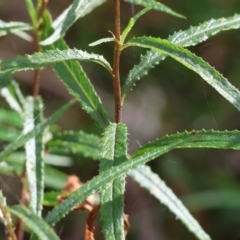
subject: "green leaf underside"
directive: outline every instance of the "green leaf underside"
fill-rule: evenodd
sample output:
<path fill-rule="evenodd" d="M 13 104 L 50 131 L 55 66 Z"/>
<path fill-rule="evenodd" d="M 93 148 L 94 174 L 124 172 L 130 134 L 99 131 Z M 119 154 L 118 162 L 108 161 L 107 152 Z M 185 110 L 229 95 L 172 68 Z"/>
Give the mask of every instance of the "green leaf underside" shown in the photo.
<path fill-rule="evenodd" d="M 0 62 L 0 77 L 1 77 L 15 73 L 15 72 L 38 69 L 45 66 L 69 60 L 70 60 L 92 61 L 103 65 L 107 70 L 111 71 L 111 68 L 109 64 L 102 56 L 94 54 L 90 54 L 86 52 L 80 50 L 74 49 L 62 50 L 54 49 L 56 50 L 51 50 L 44 52 L 39 52 L 32 55 L 18 56 L 12 59 L 9 59 L 2 62 Z"/>
<path fill-rule="evenodd" d="M 53 65 L 53 68 L 70 93 L 80 101 L 82 107 L 86 112 L 90 114 L 92 118 L 96 121 L 101 128 L 105 128 L 110 122 L 108 115 L 102 104 L 102 103 L 85 73 L 77 61 L 72 60 L 65 62 L 57 63 Z M 43 50 L 52 50 L 57 49 L 64 50 L 68 49 L 66 43 L 61 39 L 51 45 L 47 46 L 42 46 Z M 48 15 L 45 15 L 45 26 L 42 38 L 43 37 L 47 37 L 52 31 L 51 27 L 51 23 Z"/>
<path fill-rule="evenodd" d="M 101 198 L 101 219 L 103 227 L 103 233 L 106 240 L 110 240 L 117 239 L 121 240 L 125 238 L 124 231 L 124 210 L 123 212 L 124 204 L 125 178 L 125 176 L 121 176 L 121 177 L 104 185 L 100 192 Z M 100 173 L 104 173 L 105 171 L 128 160 L 126 156 L 127 152 L 127 130 L 125 125 L 120 123 L 121 124 L 111 123 L 106 129 L 104 133 L 101 145 L 100 161 Z"/>
<path fill-rule="evenodd" d="M 56 207 L 47 215 L 46 220 L 51 226 L 54 225 L 68 213 L 73 207 L 82 202 L 90 195 L 95 193 L 100 190 L 106 184 L 124 175 L 135 168 L 148 162 L 173 149 L 180 148 L 210 148 L 231 149 L 240 150 L 240 132 L 238 131 L 227 132 L 203 131 L 197 131 L 195 132 L 190 132 L 178 133 L 174 135 L 164 137 L 146 145 L 138 150 L 129 160 L 101 173 L 90 181 L 85 184 L 78 190 L 70 195 L 69 198 L 64 201 Z"/>
<path fill-rule="evenodd" d="M 206 62 L 189 51 L 177 45 L 172 44 L 166 40 L 158 39 L 160 38 L 146 37 L 140 37 L 138 38 L 134 38 L 129 41 L 125 46 L 136 46 L 146 48 L 150 48 L 154 50 L 165 54 L 173 58 L 177 61 L 181 63 L 188 68 L 195 72 L 199 75 L 208 83 L 214 88 L 226 99 L 240 111 L 240 92 L 232 85 L 218 72 Z"/>
<path fill-rule="evenodd" d="M 108 37 L 110 38 L 103 38 L 96 41 L 88 45 L 92 47 L 94 46 L 99 45 L 102 43 L 109 42 L 113 42 L 116 40 L 113 38 Z"/>
<path fill-rule="evenodd" d="M 124 1 L 129 3 L 132 4 L 140 5 L 146 7 L 151 6 L 155 6 L 152 8 L 158 11 L 164 12 L 177 17 L 184 18 L 185 18 L 184 16 L 180 14 L 175 12 L 165 5 L 157 1 L 151 0 L 124 0 Z"/>
<path fill-rule="evenodd" d="M 10 208 L 10 212 L 18 217 L 23 220 L 24 224 L 34 233 L 36 234 L 39 239 L 44 240 L 59 240 L 58 236 L 55 233 L 52 229 L 42 218 L 35 214 L 24 206 L 15 205 Z"/>
<path fill-rule="evenodd" d="M 154 196 L 163 204 L 168 207 L 171 212 L 179 219 L 183 222 L 186 227 L 200 240 L 210 240 L 210 238 L 204 231 L 195 219 L 191 215 L 187 209 L 177 197 L 169 187 L 167 187 L 164 181 L 160 179 L 160 178 L 157 174 L 153 173 L 149 167 L 145 165 L 142 165 L 131 171 L 128 175 L 132 177 L 136 181 L 140 184 L 140 186 L 144 188 L 148 191 Z"/>
<path fill-rule="evenodd" d="M 48 38 L 41 42 L 42 45 L 48 45 L 53 43 L 61 37 L 64 36 L 67 31 L 77 19 L 83 17 L 92 11 L 92 10 L 100 5 L 106 1 L 104 0 L 75 0 L 72 5 L 71 5 L 54 21 L 53 26 L 55 30 Z"/>
<path fill-rule="evenodd" d="M 44 151 L 43 142 L 43 131 L 39 135 L 33 138 L 26 142 L 25 146 L 26 156 L 26 169 L 28 186 L 29 190 L 30 200 L 29 205 L 32 211 L 38 215 L 41 215 L 43 195 L 44 195 L 44 170 L 43 149 Z M 24 132 L 27 133 L 33 130 L 36 125 L 43 123 L 43 105 L 42 101 L 40 97 L 32 98 L 34 97 L 27 97 L 25 102 L 24 119 L 25 117 L 24 126 Z"/>
<path fill-rule="evenodd" d="M 240 28 L 240 15 L 238 14 L 228 18 L 222 18 L 215 20 L 213 19 L 204 23 L 186 30 L 177 32 L 168 38 L 168 41 L 174 43 L 183 47 L 193 46 L 206 40 L 210 37 L 215 35 L 220 32 L 223 31 Z M 154 50 L 151 50 L 141 57 L 140 63 L 137 65 L 130 71 L 125 80 L 122 88 L 122 92 L 123 98 L 131 91 L 133 87 L 140 78 L 147 74 L 149 70 L 155 67 L 160 61 L 164 60 L 167 56 L 166 54 L 158 52 Z"/>
<path fill-rule="evenodd" d="M 74 99 L 66 104 L 57 111 L 50 117 L 42 123 L 36 125 L 34 129 L 28 133 L 24 135 L 24 133 L 15 141 L 12 143 L 6 146 L 3 151 L 0 152 L 0 162 L 2 161 L 14 151 L 18 149 L 18 148 L 22 146 L 28 141 L 32 138 L 37 136 L 43 132 L 44 130 L 45 129 L 56 121 L 63 115 L 63 113 L 69 109 L 75 101 Z"/>
<path fill-rule="evenodd" d="M 32 26 L 26 23 L 20 22 L 5 22 L 1 20 L 0 21 L 0 37 L 8 34 L 9 33 L 15 33 L 19 31 L 30 30 L 32 29 Z"/>
<path fill-rule="evenodd" d="M 15 110 L 22 118 L 23 116 L 23 109 L 24 101 L 25 101 L 18 84 L 12 79 L 8 76 L 6 78 L 4 77 L 3 79 L 8 79 L 8 84 L 6 81 L 5 83 L 6 85 L 0 89 L 0 94 L 5 100 L 7 102 L 11 109 Z M 0 80 L 1 82 L 1 78 Z"/>
<path fill-rule="evenodd" d="M 98 136 L 90 134 L 80 131 L 79 132 L 73 131 L 67 131 L 60 134 L 54 135 L 53 140 L 52 140 L 47 143 L 48 150 L 53 153 L 61 154 L 65 155 L 71 153 L 84 155 L 84 157 L 89 157 L 93 159 L 98 159 L 98 157 L 100 150 L 99 146 L 100 142 L 100 138 Z"/>

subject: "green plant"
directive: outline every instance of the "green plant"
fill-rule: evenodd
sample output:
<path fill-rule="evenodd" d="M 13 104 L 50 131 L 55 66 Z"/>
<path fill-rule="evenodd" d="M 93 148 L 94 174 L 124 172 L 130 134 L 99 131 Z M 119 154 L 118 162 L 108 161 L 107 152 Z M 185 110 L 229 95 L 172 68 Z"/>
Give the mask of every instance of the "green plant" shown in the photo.
<path fill-rule="evenodd" d="M 105 1 L 99 0 L 86 1 L 82 0 L 75 0 L 52 24 L 50 14 L 46 8 L 47 0 L 39 0 L 35 7 L 31 0 L 25 0 L 28 12 L 32 21 L 30 25 L 25 23 L 17 22 L 0 22 L 0 37 L 11 32 L 27 40 L 31 38 L 23 31 L 32 29 L 36 38 L 36 53 L 5 60 L 0 63 L 0 94 L 6 101 L 11 109 L 1 109 L 0 116 L 0 123 L 3 127 L 6 122 L 14 129 L 9 136 L 10 128 L 1 128 L 0 134 L 1 140 L 9 143 L 0 154 L 0 171 L 9 174 L 16 174 L 22 181 L 22 189 L 21 204 L 9 207 L 1 194 L 0 199 L 1 218 L 11 238 L 21 240 L 23 232 L 23 223 L 28 227 L 27 231 L 32 234 L 31 239 L 60 239 L 51 228 L 73 209 L 80 208 L 86 209 L 85 202 L 91 194 L 100 193 L 102 229 L 105 239 L 124 239 L 127 226 L 127 221 L 124 215 L 124 202 L 125 178 L 127 174 L 153 195 L 173 212 L 198 239 L 206 240 L 210 238 L 171 190 L 165 184 L 158 175 L 152 172 L 146 163 L 173 149 L 180 148 L 199 148 L 240 149 L 240 131 L 188 131 L 160 138 L 141 147 L 131 155 L 128 154 L 127 143 L 127 127 L 122 121 L 122 110 L 125 98 L 135 85 L 137 81 L 156 65 L 169 56 L 198 74 L 234 106 L 240 111 L 240 92 L 225 78 L 206 62 L 185 48 L 199 43 L 220 32 L 240 28 L 240 16 L 236 15 L 231 17 L 208 21 L 196 27 L 175 33 L 166 40 L 152 37 L 135 37 L 126 41 L 128 34 L 140 16 L 153 9 L 165 12 L 178 17 L 183 17 L 162 4 L 152 0 L 128 1 L 134 4 L 145 6 L 145 8 L 132 18 L 124 30 L 120 30 L 120 0 L 114 0 L 115 29 L 111 38 L 101 39 L 89 45 L 94 46 L 107 42 L 114 42 L 114 57 L 112 67 L 103 56 L 76 49 L 69 49 L 62 37 L 77 19 L 86 15 Z M 62 158 L 64 163 L 66 153 L 81 154 L 100 161 L 99 175 L 95 177 L 71 193 L 60 191 L 66 180 L 66 175 L 54 169 L 43 162 L 54 157 L 51 153 L 57 155 L 59 159 L 56 165 L 60 166 Z M 51 65 L 59 78 L 74 98 L 46 120 L 43 117 L 43 106 L 42 99 L 38 95 L 40 68 Z M 84 71 L 76 60 L 98 63 L 108 71 L 113 80 L 115 100 L 115 122 L 111 122 L 107 112 Z M 78 100 L 82 107 L 95 121 L 103 133 L 101 137 L 77 131 L 61 132 L 51 127 L 54 122 Z M 121 86 L 120 75 L 120 55 L 123 50 L 132 46 L 150 49 L 132 69 Z M 23 96 L 17 83 L 11 76 L 13 73 L 27 70 L 35 70 L 32 96 Z M 92 207 L 88 220 L 85 239 L 92 239 L 93 231 L 93 222 L 100 207 Z M 42 204 L 55 206 L 47 215 L 44 222 L 42 216 Z M 9 213 L 18 217 L 15 234 L 13 228 L 13 224 Z M 54 193 L 46 192 L 44 197 L 44 186 L 60 190 Z M 29 199 L 26 198 L 26 190 L 29 190 Z M 44 148 L 49 151 L 44 158 Z M 52 179 L 47 175 L 51 171 Z M 17 151 L 24 146 L 25 150 Z"/>

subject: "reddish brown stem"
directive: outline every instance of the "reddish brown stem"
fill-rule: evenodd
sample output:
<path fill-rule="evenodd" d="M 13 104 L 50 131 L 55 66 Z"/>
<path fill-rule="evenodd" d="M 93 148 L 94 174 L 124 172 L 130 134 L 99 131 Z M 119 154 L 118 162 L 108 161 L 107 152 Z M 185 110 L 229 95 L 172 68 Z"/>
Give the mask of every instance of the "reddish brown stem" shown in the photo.
<path fill-rule="evenodd" d="M 119 70 L 120 64 L 121 45 L 116 40 L 115 45 L 114 51 L 113 68 L 113 79 L 114 83 L 115 103 L 115 122 L 117 123 L 121 122 L 122 118 L 122 112 L 121 93 L 121 86 Z M 120 24 L 120 0 L 114 0 L 115 4 L 115 10 L 114 14 L 115 22 L 115 33 L 114 31 L 115 36 L 118 41 L 120 40 L 121 29 Z"/>
<path fill-rule="evenodd" d="M 44 13 L 46 9 L 46 7 L 48 0 L 42 0 L 42 3 L 41 8 L 39 12 L 38 19 L 38 25 L 39 25 L 37 30 L 36 31 L 36 52 L 40 52 L 41 51 L 41 47 L 39 43 L 40 41 L 40 36 L 41 26 L 44 15 Z M 35 98 L 39 93 L 40 85 L 40 69 L 36 69 L 34 73 L 33 86 L 33 90 L 32 94 Z"/>
<path fill-rule="evenodd" d="M 23 171 L 20 177 L 21 190 L 20 191 L 20 198 L 19 203 L 24 206 L 26 201 L 25 202 L 26 198 L 26 192 L 25 188 L 26 184 L 25 185 L 26 173 L 26 169 L 25 164 L 23 170 Z M 15 229 L 17 240 L 23 240 L 24 238 L 24 225 L 22 220 L 20 219 L 19 219 L 17 224 L 16 227 L 16 231 Z"/>

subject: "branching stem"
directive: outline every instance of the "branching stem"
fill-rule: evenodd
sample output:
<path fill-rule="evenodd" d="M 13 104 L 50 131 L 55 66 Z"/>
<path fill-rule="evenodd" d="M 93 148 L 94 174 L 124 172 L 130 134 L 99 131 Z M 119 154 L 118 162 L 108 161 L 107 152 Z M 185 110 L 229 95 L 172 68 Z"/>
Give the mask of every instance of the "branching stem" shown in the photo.
<path fill-rule="evenodd" d="M 121 31 L 120 20 L 120 0 L 114 0 L 115 6 L 114 5 L 115 13 L 114 11 L 115 29 L 114 34 L 116 38 L 118 41 L 115 42 L 114 54 L 113 65 L 113 79 L 115 98 L 115 122 L 117 123 L 121 122 L 122 118 L 122 112 L 121 93 L 121 86 L 119 70 L 120 64 L 121 45 L 119 44 Z"/>

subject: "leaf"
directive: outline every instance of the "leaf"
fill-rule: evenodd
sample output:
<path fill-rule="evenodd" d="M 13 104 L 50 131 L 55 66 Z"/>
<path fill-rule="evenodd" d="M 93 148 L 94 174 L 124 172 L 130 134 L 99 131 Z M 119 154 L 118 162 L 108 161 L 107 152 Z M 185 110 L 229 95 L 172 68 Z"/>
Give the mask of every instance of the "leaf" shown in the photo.
<path fill-rule="evenodd" d="M 25 162 L 25 158 L 23 154 L 24 153 L 18 152 L 12 155 L 16 155 L 14 156 L 10 155 L 6 160 L 6 162 L 0 162 L 0 173 L 5 175 L 16 176 L 16 172 L 19 176 L 22 173 L 23 169 L 23 165 Z M 64 173 L 58 170 L 57 169 L 47 165 L 45 165 L 45 171 L 44 182 L 46 187 L 56 190 L 61 190 L 66 183 L 67 181 L 67 175 Z M 16 156 L 18 153 L 21 156 Z M 61 158 L 61 156 L 58 157 Z"/>
<path fill-rule="evenodd" d="M 233 29 L 238 29 L 240 26 L 240 15 L 237 14 L 232 17 L 226 18 L 222 18 L 215 20 L 213 19 L 202 24 L 198 26 L 192 27 L 184 31 L 180 31 L 174 34 L 168 38 L 168 41 L 179 45 L 183 47 L 194 46 L 201 42 L 206 40 L 210 37 L 215 35 L 220 32 Z M 140 78 L 147 74 L 150 69 L 154 67 L 167 57 L 167 55 L 153 50 L 149 50 L 145 55 L 141 57 L 140 63 L 133 68 L 129 73 L 126 78 L 124 84 L 122 88 L 122 92 L 123 98 L 131 91 L 133 87 Z"/>
<path fill-rule="evenodd" d="M 44 166 L 43 153 L 44 149 L 43 144 L 43 131 L 37 137 L 32 138 L 25 144 L 26 156 L 26 167 L 27 179 L 30 197 L 29 205 L 32 211 L 41 217 L 42 204 L 44 192 Z M 39 124 L 43 123 L 43 105 L 42 101 L 40 97 L 34 98 L 29 96 L 26 100 L 24 115 L 25 116 L 24 127 L 24 131 L 26 134 L 34 130 L 35 126 Z"/>
<path fill-rule="evenodd" d="M 4 87 L 0 89 L 0 94 L 4 99 L 5 97 L 6 102 L 9 104 L 10 108 L 14 110 L 23 118 L 23 106 L 25 101 L 23 96 L 21 92 L 18 84 L 8 76 L 7 77 L 6 79 L 11 79 L 11 81 Z"/>
<path fill-rule="evenodd" d="M 144 188 L 160 201 L 163 204 L 168 207 L 171 212 L 176 216 L 176 218 L 180 219 L 183 223 L 198 239 L 205 240 L 209 240 L 210 238 L 204 231 L 196 220 L 192 216 L 187 209 L 177 197 L 169 187 L 167 187 L 165 183 L 157 174 L 153 173 L 149 167 L 145 165 L 142 165 L 131 171 L 128 175 L 138 182 L 140 186 Z"/>
<path fill-rule="evenodd" d="M 178 13 L 177 13 L 169 8 L 165 5 L 161 3 L 154 0 L 124 0 L 124 1 L 129 3 L 132 4 L 140 5 L 146 7 L 151 6 L 155 6 L 152 8 L 158 11 L 164 12 L 177 17 L 181 18 L 185 18 L 184 16 Z"/>
<path fill-rule="evenodd" d="M 8 124 L 15 127 L 20 128 L 24 127 L 23 126 L 23 120 L 22 120 L 17 112 L 13 110 L 8 110 L 1 108 L 0 111 L 0 124 L 5 125 L 3 124 Z"/>
<path fill-rule="evenodd" d="M 100 5 L 106 1 L 104 0 L 75 0 L 72 5 L 71 5 L 57 18 L 53 24 L 54 30 L 55 30 L 53 34 L 49 37 L 40 43 L 42 45 L 49 45 L 53 43 L 63 36 L 64 36 L 67 31 L 77 19 L 83 17 Z"/>
<path fill-rule="evenodd" d="M 175 148 L 203 148 L 207 147 L 211 148 L 230 149 L 240 150 L 240 131 L 225 132 L 203 131 L 197 131 L 195 132 L 186 132 L 164 137 L 146 145 L 138 150 L 129 160 L 117 166 L 115 166 L 110 169 L 106 170 L 86 183 L 79 189 L 70 195 L 67 199 L 57 206 L 47 215 L 46 220 L 51 226 L 55 225 L 61 219 L 70 211 L 77 205 L 84 201 L 87 197 L 93 194 L 102 189 L 105 185 L 114 180 L 126 174 L 137 167 L 146 163 Z"/>
<path fill-rule="evenodd" d="M 49 126 L 52 124 L 60 117 L 61 117 L 64 112 L 69 109 L 69 107 L 73 104 L 75 100 L 72 100 L 66 104 L 57 111 L 49 118 L 42 123 L 39 124 L 35 126 L 35 127 L 33 130 L 26 134 L 22 133 L 22 135 L 14 142 L 5 147 L 3 151 L 0 152 L 0 162 L 4 160 L 7 156 L 16 150 L 20 147 L 24 145 L 27 141 L 34 137 L 35 137 L 43 132 L 45 128 Z"/>
<path fill-rule="evenodd" d="M 48 192 L 44 194 L 44 198 L 43 203 L 44 206 L 52 207 L 57 205 L 60 203 L 57 201 L 57 197 L 60 196 L 61 196 L 65 193 L 61 192 Z"/>
<path fill-rule="evenodd" d="M 80 101 L 82 107 L 98 124 L 101 128 L 105 128 L 110 122 L 107 112 L 104 108 L 102 103 L 85 73 L 77 61 L 67 61 L 69 62 L 56 63 L 53 67 L 58 76 L 64 84 L 70 93 Z M 60 40 L 53 44 L 49 46 L 42 46 L 43 50 L 58 49 L 64 50 L 69 48 L 61 38 Z M 49 15 L 45 14 L 45 27 L 43 31 L 43 37 L 47 36 L 52 32 L 50 20 Z"/>
<path fill-rule="evenodd" d="M 37 26 L 38 21 L 37 16 L 34 5 L 32 0 L 25 0 L 26 7 L 28 12 L 28 16 L 29 15 L 34 26 L 34 27 L 38 27 Z"/>
<path fill-rule="evenodd" d="M 103 227 L 103 233 L 106 240 L 110 240 L 117 239 L 121 240 L 125 238 L 124 231 L 124 202 L 125 180 L 125 176 L 122 177 L 110 182 L 103 186 L 100 192 L 101 198 L 101 219 Z M 100 156 L 101 160 L 100 167 L 100 173 L 105 172 L 105 171 L 126 161 L 127 161 L 127 130 L 125 125 L 120 123 L 121 124 L 111 123 L 106 129 L 103 136 L 101 147 L 101 151 Z"/>
<path fill-rule="evenodd" d="M 206 62 L 189 51 L 177 45 L 172 44 L 166 40 L 158 39 L 160 38 L 146 37 L 140 37 L 138 38 L 134 38 L 129 41 L 125 46 L 136 46 L 146 48 L 150 48 L 154 50 L 165 54 L 173 58 L 188 68 L 192 70 L 202 77 L 202 78 L 214 88 L 226 99 L 240 111 L 240 94 L 239 90 L 229 83 L 226 78 L 225 78 L 218 72 Z"/>
<path fill-rule="evenodd" d="M 25 224 L 32 232 L 36 234 L 39 239 L 44 240 L 60 240 L 53 230 L 51 228 L 42 218 L 35 214 L 24 206 L 17 205 L 10 207 L 10 212 L 15 215 L 21 219 L 22 219 Z"/>
<path fill-rule="evenodd" d="M 29 30 L 33 29 L 32 28 L 32 26 L 26 23 L 20 22 L 5 22 L 1 20 L 0 21 L 0 37 L 9 34 L 7 33 L 12 33 L 17 35 L 20 36 L 22 36 L 18 34 L 22 32 L 22 31 Z M 30 37 L 29 34 L 28 36 Z"/>
<path fill-rule="evenodd" d="M 52 140 L 47 143 L 48 150 L 53 153 L 64 155 L 71 153 L 76 154 L 80 154 L 84 156 L 85 157 L 89 157 L 93 159 L 98 159 L 98 157 L 100 150 L 99 146 L 100 142 L 100 138 L 98 136 L 90 134 L 80 131 L 79 132 L 73 131 L 65 131 L 64 133 L 54 135 Z"/>
<path fill-rule="evenodd" d="M 154 5 L 149 5 L 149 6 L 145 8 L 142 10 L 132 18 L 130 18 L 130 20 L 127 26 L 123 31 L 120 37 L 121 44 L 124 44 L 125 39 L 132 28 L 135 24 L 139 17 L 141 16 L 150 10 L 154 8 Z"/>
<path fill-rule="evenodd" d="M 0 63 L 0 77 L 1 77 L 12 74 L 16 72 L 37 69 L 48 65 L 52 65 L 52 64 L 75 59 L 83 61 L 92 61 L 100 64 L 106 68 L 107 70 L 111 72 L 111 67 L 109 64 L 102 56 L 94 54 L 90 54 L 86 52 L 79 50 L 75 49 L 61 50 L 55 49 L 57 50 L 51 50 L 44 52 L 38 52 L 31 55 L 18 56 L 12 59 L 5 60 Z"/>
<path fill-rule="evenodd" d="M 98 45 L 102 43 L 108 42 L 112 42 L 116 40 L 113 38 L 105 38 L 98 40 L 88 45 L 92 47 Z"/>

